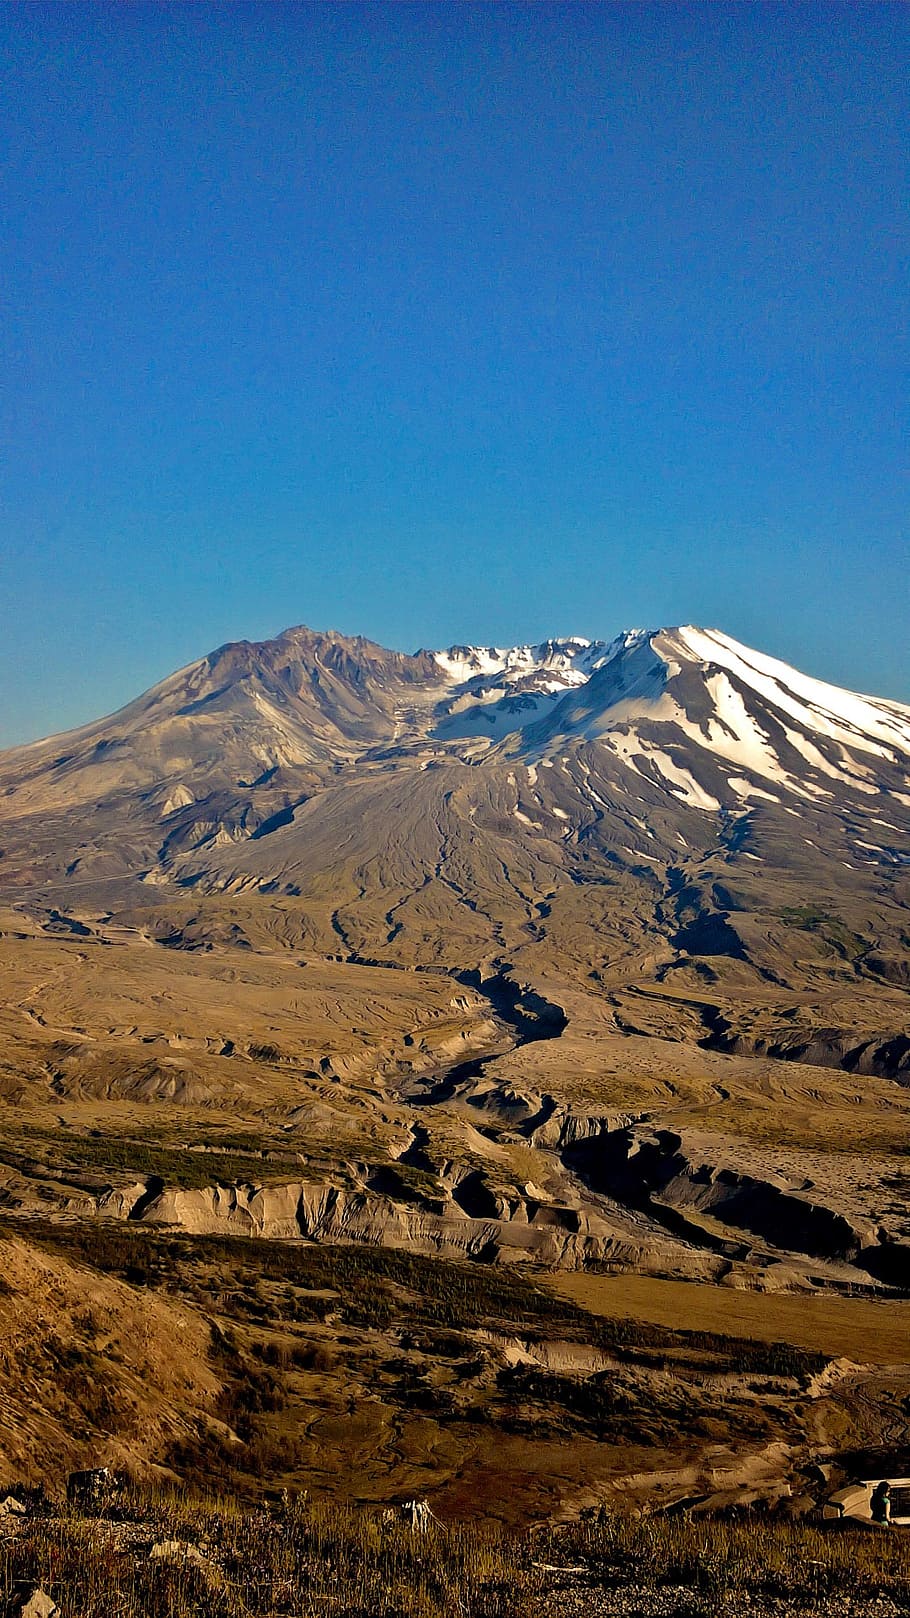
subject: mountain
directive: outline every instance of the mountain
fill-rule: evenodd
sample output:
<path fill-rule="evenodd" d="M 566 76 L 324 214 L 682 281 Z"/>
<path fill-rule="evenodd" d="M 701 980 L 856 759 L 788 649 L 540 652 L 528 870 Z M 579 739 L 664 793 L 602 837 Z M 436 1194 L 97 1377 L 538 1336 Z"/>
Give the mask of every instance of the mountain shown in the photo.
<path fill-rule="evenodd" d="M 361 639 L 295 628 L 264 644 L 232 643 L 177 672 L 106 720 L 0 755 L 0 948 L 8 978 L 0 1090 L 34 1128 L 124 1130 L 135 1107 L 151 1109 L 170 1140 L 246 1122 L 297 1178 L 276 1203 L 248 1186 L 230 1201 L 199 1186 L 198 1158 L 171 1189 L 163 1175 L 109 1183 L 102 1206 L 138 1218 L 372 1240 L 580 1265 L 613 1257 L 683 1275 L 728 1263 L 762 1283 L 889 1284 L 910 1274 L 910 1226 L 899 1194 L 910 1114 L 910 708 L 824 685 L 713 630 L 684 627 L 505 648 L 462 646 L 405 656 Z M 33 1191 L 20 1175 L 0 1195 L 29 1206 Z M 40 1195 L 62 1195 L 52 1175 Z"/>
<path fill-rule="evenodd" d="M 505 649 L 464 646 L 406 656 L 361 640 L 295 628 L 268 642 L 229 644 L 166 679 L 111 717 L 69 733 L 0 755 L 4 847 L 0 883 L 7 894 L 42 884 L 55 896 L 76 877 L 93 902 L 122 902 L 125 883 L 200 883 L 207 889 L 255 882 L 299 888 L 298 874 L 334 857 L 323 845 L 351 809 L 346 835 L 368 859 L 371 842 L 397 841 L 395 803 L 423 829 L 410 851 L 422 881 L 437 882 L 457 843 L 506 838 L 530 860 L 569 870 L 601 860 L 631 869 L 676 863 L 683 850 L 724 848 L 765 860 L 768 840 L 790 843 L 789 868 L 803 847 L 841 858 L 843 868 L 872 872 L 905 863 L 910 801 L 910 708 L 822 684 L 715 631 L 687 627 L 656 632 L 630 631 L 609 642 L 570 638 Z M 801 838 L 783 817 L 805 821 Z"/>

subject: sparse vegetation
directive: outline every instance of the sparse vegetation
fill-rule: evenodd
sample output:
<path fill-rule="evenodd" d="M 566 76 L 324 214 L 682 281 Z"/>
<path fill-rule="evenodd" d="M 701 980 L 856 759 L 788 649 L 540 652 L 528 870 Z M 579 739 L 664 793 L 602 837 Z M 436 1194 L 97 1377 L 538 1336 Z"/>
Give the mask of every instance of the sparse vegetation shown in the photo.
<path fill-rule="evenodd" d="M 589 1430 L 599 1437 L 641 1444 L 657 1443 L 672 1437 L 673 1421 L 681 1412 L 664 1399 L 661 1411 L 643 1408 L 644 1402 L 610 1372 L 584 1379 L 523 1368 L 507 1368 L 500 1371 L 497 1380 L 499 1390 L 509 1405 L 517 1410 L 511 1424 L 529 1419 L 523 1412 L 528 1411 L 532 1426 L 557 1421 L 563 1429 Z"/>
<path fill-rule="evenodd" d="M 813 905 L 784 906 L 779 912 L 780 917 L 790 926 L 817 935 L 833 952 L 848 960 L 858 960 L 869 948 L 869 941 L 850 929 L 841 919 Z"/>
<path fill-rule="evenodd" d="M 301 1173 L 301 1161 L 297 1153 L 266 1154 L 261 1147 L 243 1151 L 234 1139 L 229 1146 L 216 1141 L 201 1150 L 111 1134 L 84 1135 L 60 1130 L 53 1132 L 24 1127 L 18 1131 L 15 1143 L 0 1143 L 0 1161 L 27 1173 L 46 1172 L 57 1174 L 82 1171 L 101 1176 L 155 1178 L 186 1188 L 199 1188 L 218 1183 L 222 1184 L 285 1180 Z"/>
<path fill-rule="evenodd" d="M 202 1303 L 217 1298 L 229 1314 L 275 1320 L 283 1316 L 283 1301 L 290 1301 L 290 1319 L 322 1319 L 334 1308 L 351 1326 L 384 1328 L 400 1316 L 411 1326 L 466 1328 L 492 1324 L 541 1336 L 564 1334 L 622 1357 L 654 1354 L 679 1360 L 709 1356 L 720 1366 L 758 1375 L 804 1379 L 824 1368 L 828 1356 L 784 1343 L 771 1343 L 714 1332 L 689 1332 L 620 1316 L 600 1319 L 514 1270 L 435 1259 L 389 1247 L 349 1246 L 213 1236 L 181 1236 L 112 1223 L 65 1225 L 29 1220 L 29 1239 L 138 1285 L 165 1285 Z M 264 1299 L 256 1290 L 263 1280 L 283 1286 L 282 1298 Z"/>
<path fill-rule="evenodd" d="M 874 1596 L 887 1591 L 902 1601 L 910 1601 L 910 1536 L 864 1529 L 850 1525 L 791 1522 L 763 1512 L 740 1511 L 724 1519 L 684 1513 L 640 1519 L 613 1513 L 590 1512 L 578 1523 L 538 1536 L 537 1547 L 542 1559 L 584 1562 L 606 1583 L 634 1577 L 648 1584 L 681 1584 L 716 1593 L 791 1596 L 800 1602 L 815 1596 L 847 1593 Z"/>
<path fill-rule="evenodd" d="M 439 1484 L 458 1511 L 492 1508 L 508 1522 L 529 1521 L 547 1500 L 546 1469 L 562 1469 L 567 1434 L 604 1449 L 599 1476 L 615 1471 L 626 1448 L 650 1451 L 656 1467 L 720 1441 L 748 1452 L 777 1438 L 800 1443 L 806 1423 L 796 1408 L 823 1355 L 708 1331 L 687 1332 L 634 1319 L 598 1317 L 525 1271 L 434 1259 L 390 1249 L 187 1235 L 127 1223 L 36 1220 L 27 1221 L 28 1245 L 43 1263 L 64 1267 L 78 1302 L 35 1358 L 45 1398 L 87 1462 L 102 1453 L 112 1434 L 136 1454 L 139 1415 L 131 1343 L 113 1335 L 115 1317 L 125 1309 L 151 1310 L 166 1333 L 169 1317 L 195 1332 L 194 1399 L 169 1411 L 146 1453 L 198 1489 L 228 1488 L 249 1502 L 261 1500 L 264 1490 L 316 1486 L 344 1497 L 360 1491 L 378 1499 L 429 1487 L 439 1465 Z M 502 1500 L 499 1477 L 502 1444 L 525 1456 L 526 1472 Z M 0 1220 L 0 1243 L 11 1237 L 22 1274 L 24 1223 L 8 1215 Z M 572 1477 L 589 1463 L 580 1455 L 570 1462 Z"/>
<path fill-rule="evenodd" d="M 508 1539 L 493 1525 L 454 1525 L 417 1537 L 402 1523 L 383 1524 L 380 1514 L 296 1498 L 270 1512 L 243 1513 L 232 1500 L 133 1490 L 112 1526 L 65 1513 L 31 1519 L 20 1537 L 0 1550 L 0 1598 L 9 1596 L 17 1579 L 37 1583 L 54 1595 L 65 1618 L 115 1612 L 122 1618 L 258 1618 L 277 1613 L 347 1618 L 454 1618 L 468 1610 L 478 1618 L 503 1618 L 516 1611 L 515 1599 L 533 1584 L 528 1544 Z M 167 1555 L 149 1556 L 153 1543 L 171 1546 Z"/>
<path fill-rule="evenodd" d="M 675 1586 L 727 1600 L 748 1595 L 750 1609 L 765 1596 L 790 1597 L 798 1607 L 814 1597 L 889 1595 L 902 1605 L 910 1601 L 910 1560 L 906 1535 L 831 1525 L 818 1528 L 758 1514 L 732 1521 L 680 1516 L 637 1519 L 592 1510 L 579 1523 L 510 1534 L 487 1522 L 431 1524 L 428 1534 L 415 1534 L 400 1517 L 298 1495 L 251 1512 L 227 1497 L 135 1488 L 128 1490 L 111 1521 L 88 1520 L 34 1500 L 18 1534 L 0 1547 L 0 1598 L 8 1598 L 17 1580 L 42 1586 L 59 1602 L 63 1618 L 114 1612 L 121 1618 L 269 1618 L 280 1613 L 312 1618 L 448 1618 L 534 1618 L 554 1580 L 551 1568 L 584 1567 L 583 1589 Z"/>
<path fill-rule="evenodd" d="M 102 1271 L 152 1285 L 170 1283 L 182 1294 L 211 1303 L 213 1294 L 245 1315 L 280 1316 L 280 1298 L 269 1309 L 254 1288 L 264 1280 L 292 1289 L 293 1301 L 302 1293 L 323 1294 L 309 1300 L 313 1318 L 324 1316 L 331 1306 L 325 1294 L 335 1298 L 343 1320 L 353 1325 L 386 1327 L 396 1315 L 412 1326 L 464 1328 L 490 1323 L 543 1336 L 563 1333 L 618 1355 L 710 1356 L 732 1369 L 777 1377 L 804 1378 L 824 1368 L 827 1356 L 784 1343 L 770 1343 L 708 1331 L 684 1331 L 629 1318 L 598 1318 L 517 1271 L 469 1263 L 438 1260 L 395 1249 L 215 1237 L 188 1237 L 111 1223 L 61 1225 L 29 1221 L 29 1238 L 54 1250 L 61 1250 Z"/>

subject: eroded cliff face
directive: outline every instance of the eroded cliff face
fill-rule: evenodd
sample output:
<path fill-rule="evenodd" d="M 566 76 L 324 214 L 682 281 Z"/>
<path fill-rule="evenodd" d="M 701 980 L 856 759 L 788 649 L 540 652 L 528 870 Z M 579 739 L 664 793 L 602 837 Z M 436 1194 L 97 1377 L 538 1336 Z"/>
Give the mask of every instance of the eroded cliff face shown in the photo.
<path fill-rule="evenodd" d="M 868 1166 L 864 1189 L 847 1175 L 837 1191 L 793 1179 L 792 1164 L 759 1169 L 754 1151 L 716 1138 L 689 1139 L 617 1117 L 554 1115 L 537 1131 L 536 1143 L 554 1170 L 549 1193 L 531 1184 L 506 1192 L 478 1169 L 450 1168 L 430 1192 L 398 1185 L 398 1196 L 371 1187 L 368 1167 L 347 1186 L 307 1179 L 279 1184 L 175 1188 L 154 1180 L 103 1193 L 94 1204 L 97 1215 L 168 1226 L 196 1235 L 228 1233 L 256 1238 L 364 1243 L 487 1262 L 525 1262 L 569 1269 L 616 1264 L 655 1274 L 675 1273 L 745 1285 L 906 1284 L 910 1251 L 898 1206 L 887 1216 L 873 1215 Z M 551 1191 L 561 1175 L 565 1196 L 560 1202 Z"/>
<path fill-rule="evenodd" d="M 532 1199 L 489 1197 L 499 1212 L 476 1218 L 465 1212 L 456 1196 L 446 1200 L 445 1212 L 400 1204 L 368 1190 L 345 1190 L 325 1183 L 299 1182 L 282 1185 L 211 1187 L 183 1190 L 158 1189 L 144 1185 L 106 1195 L 98 1202 L 98 1213 L 174 1227 L 193 1235 L 232 1234 L 263 1238 L 365 1243 L 457 1258 L 505 1261 L 526 1259 L 545 1264 L 574 1266 L 587 1260 L 636 1255 L 630 1245 L 617 1242 L 607 1223 L 592 1212 L 539 1204 Z"/>
<path fill-rule="evenodd" d="M 775 1154 L 761 1154 L 740 1143 L 633 1126 L 590 1138 L 571 1150 L 571 1161 L 587 1182 L 648 1211 L 670 1229 L 718 1251 L 730 1250 L 732 1236 L 784 1253 L 877 1271 L 882 1252 L 910 1254 L 904 1242 L 905 1226 L 895 1208 L 884 1224 L 866 1199 L 848 1185 L 820 1187 L 794 1172 L 794 1160 L 774 1162 Z"/>

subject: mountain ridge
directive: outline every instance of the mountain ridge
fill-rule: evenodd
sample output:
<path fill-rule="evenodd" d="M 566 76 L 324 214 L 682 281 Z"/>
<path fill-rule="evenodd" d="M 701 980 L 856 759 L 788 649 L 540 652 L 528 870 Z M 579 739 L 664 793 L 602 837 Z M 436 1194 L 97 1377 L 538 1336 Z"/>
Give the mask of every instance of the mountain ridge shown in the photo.
<path fill-rule="evenodd" d="M 49 826 L 58 851 L 66 841 L 68 821 L 80 821 L 77 858 L 82 869 L 99 839 L 108 849 L 131 825 L 142 831 L 139 845 L 121 848 L 120 872 L 144 879 L 188 878 L 187 855 L 245 842 L 258 852 L 288 844 L 301 806 L 328 798 L 343 777 L 360 816 L 389 811 L 377 805 L 402 769 L 412 772 L 414 793 L 426 799 L 426 771 L 482 766 L 488 790 L 518 841 L 573 837 L 577 848 L 611 817 L 620 824 L 610 857 L 655 858 L 638 833 L 646 821 L 649 841 L 663 841 L 655 814 L 685 810 L 726 819 L 809 805 L 857 814 L 881 805 L 878 828 L 861 838 L 864 859 L 889 856 L 889 831 L 902 832 L 910 799 L 910 708 L 826 686 L 717 632 L 694 628 L 625 631 L 610 642 L 559 636 L 532 646 L 395 653 L 365 639 L 293 627 L 268 642 L 230 642 L 176 672 L 113 714 L 76 730 L 0 754 L 0 823 L 9 846 L 0 862 L 0 889 L 7 886 L 17 841 L 47 846 Z M 476 841 L 489 808 L 466 800 L 461 832 Z M 233 880 L 218 855 L 200 872 L 205 883 Z M 679 824 L 669 841 L 692 845 L 693 832 Z M 470 775 L 458 786 L 461 796 L 478 797 Z M 51 859 L 61 877 L 74 861 Z M 281 861 L 262 878 L 273 882 Z"/>
<path fill-rule="evenodd" d="M 422 684 L 433 690 L 440 686 L 462 688 L 465 697 L 480 699 L 496 689 L 511 694 L 552 694 L 585 687 L 602 671 L 659 645 L 702 665 L 737 671 L 759 686 L 786 680 L 806 693 L 843 699 L 866 719 L 879 715 L 890 731 L 886 740 L 910 755 L 910 707 L 884 698 L 863 695 L 807 677 L 781 661 L 750 650 L 723 633 L 691 625 L 653 630 L 625 630 L 608 642 L 570 635 L 504 648 L 456 644 L 444 650 L 420 649 L 412 654 L 389 650 L 363 637 L 316 631 L 299 624 L 263 642 L 244 640 L 227 642 L 170 674 L 111 713 L 77 727 L 0 751 L 0 761 L 92 735 L 106 726 L 138 716 L 154 717 L 173 695 L 181 699 L 175 715 L 186 718 L 204 706 L 211 706 L 235 687 L 271 671 L 275 685 L 283 684 L 285 697 L 294 695 L 293 677 L 305 669 L 316 682 L 321 670 L 378 698 L 383 681 L 408 688 Z M 667 664 L 674 676 L 680 671 Z"/>

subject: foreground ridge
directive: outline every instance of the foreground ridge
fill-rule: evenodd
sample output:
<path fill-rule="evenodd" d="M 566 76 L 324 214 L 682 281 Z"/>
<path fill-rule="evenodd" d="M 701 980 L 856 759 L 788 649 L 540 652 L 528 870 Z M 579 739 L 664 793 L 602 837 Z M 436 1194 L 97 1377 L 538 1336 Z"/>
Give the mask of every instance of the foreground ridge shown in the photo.
<path fill-rule="evenodd" d="M 761 1601 L 761 1612 L 781 1618 L 797 1612 L 808 1618 L 891 1618 L 905 1609 L 899 1546 L 858 1531 L 833 1535 L 771 1518 L 757 1524 L 660 1519 L 641 1522 L 593 1511 L 580 1521 L 541 1525 L 530 1533 L 503 1534 L 493 1525 L 430 1522 L 427 1533 L 412 1532 L 399 1512 L 356 1510 L 298 1492 L 255 1512 L 238 1501 L 133 1486 L 120 1491 L 116 1508 L 64 1513 L 47 1497 L 23 1494 L 22 1512 L 2 1553 L 2 1572 L 17 1592 L 13 1610 L 55 1618 L 59 1600 L 97 1607 L 113 1606 L 129 1618 L 154 1610 L 168 1618 L 267 1614 L 293 1602 L 303 1611 L 316 1602 L 329 1616 L 394 1609 L 443 1618 L 469 1610 L 509 1618 L 567 1618 L 581 1611 L 609 1618 L 634 1612 L 644 1618 L 663 1618 L 681 1611 L 710 1618 L 720 1600 Z"/>

